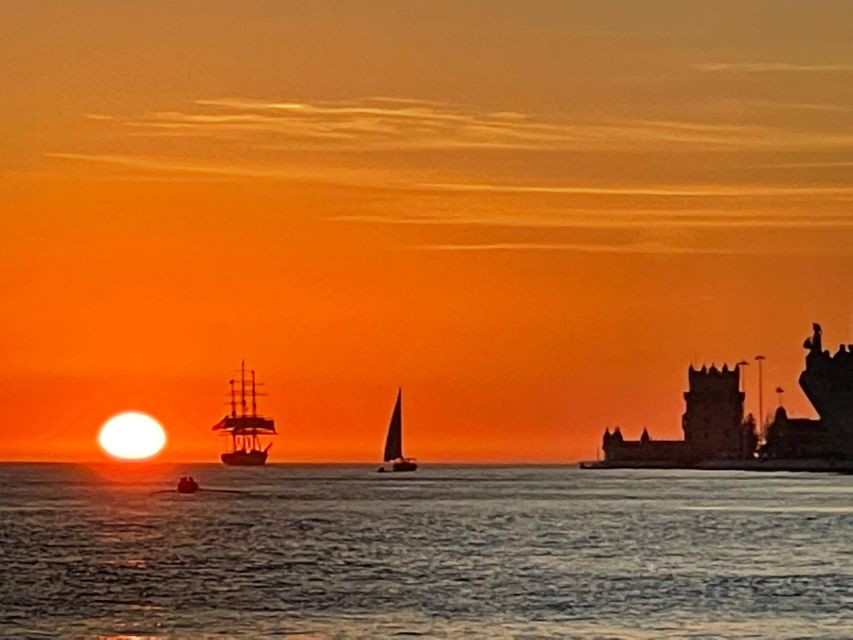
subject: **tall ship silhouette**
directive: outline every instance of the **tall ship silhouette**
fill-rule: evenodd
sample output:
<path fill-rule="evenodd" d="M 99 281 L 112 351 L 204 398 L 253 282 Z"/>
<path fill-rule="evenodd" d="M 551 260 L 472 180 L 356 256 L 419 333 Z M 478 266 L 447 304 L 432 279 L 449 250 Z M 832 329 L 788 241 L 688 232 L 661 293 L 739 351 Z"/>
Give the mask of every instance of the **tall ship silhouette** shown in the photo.
<path fill-rule="evenodd" d="M 390 471 L 397 472 L 408 472 L 415 471 L 418 465 L 413 459 L 404 457 L 402 450 L 402 393 L 399 388 L 397 397 L 388 428 L 383 455 L 383 461 L 392 463 Z M 378 469 L 379 472 L 387 472 L 386 468 L 383 466 Z"/>
<path fill-rule="evenodd" d="M 231 450 L 221 455 L 222 462 L 227 465 L 238 466 L 256 466 L 266 464 L 272 442 L 262 448 L 262 437 L 277 435 L 273 418 L 265 418 L 257 413 L 257 397 L 264 394 L 257 393 L 257 387 L 263 384 L 256 382 L 255 371 L 251 369 L 249 381 L 246 376 L 245 361 L 241 361 L 240 380 L 229 379 L 231 412 L 211 428 L 231 438 Z M 249 397 L 251 402 L 251 409 L 249 405 Z M 239 384 L 239 389 L 235 387 Z"/>

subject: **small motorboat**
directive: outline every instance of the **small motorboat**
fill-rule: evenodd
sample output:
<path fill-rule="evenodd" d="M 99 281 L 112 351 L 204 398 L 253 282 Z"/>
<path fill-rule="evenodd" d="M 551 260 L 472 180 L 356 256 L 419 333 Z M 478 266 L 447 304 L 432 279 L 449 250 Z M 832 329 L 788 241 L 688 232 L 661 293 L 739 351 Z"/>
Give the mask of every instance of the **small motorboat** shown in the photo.
<path fill-rule="evenodd" d="M 182 476 L 179 481 L 177 485 L 177 489 L 178 493 L 185 494 L 191 494 L 197 492 L 200 488 L 198 484 L 192 476 Z"/>

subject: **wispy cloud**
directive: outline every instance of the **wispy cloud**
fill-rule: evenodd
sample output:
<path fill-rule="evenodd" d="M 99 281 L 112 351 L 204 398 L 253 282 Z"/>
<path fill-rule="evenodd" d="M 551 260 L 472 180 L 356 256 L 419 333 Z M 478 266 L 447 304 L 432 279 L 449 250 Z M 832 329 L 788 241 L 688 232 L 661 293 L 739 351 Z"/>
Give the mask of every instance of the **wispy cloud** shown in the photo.
<path fill-rule="evenodd" d="M 788 110 L 795 111 L 807 111 L 831 113 L 849 113 L 853 112 L 853 107 L 835 104 L 772 100 L 745 99 L 736 101 L 736 103 L 748 107 L 754 107 L 760 109 Z"/>
<path fill-rule="evenodd" d="M 743 168 L 756 169 L 800 169 L 819 168 L 823 169 L 846 168 L 853 168 L 853 160 L 842 160 L 840 161 L 810 161 L 779 163 L 768 163 L 753 165 Z"/>
<path fill-rule="evenodd" d="M 608 186 L 586 185 L 424 182 L 416 180 L 405 180 L 398 176 L 394 179 L 382 171 L 317 168 L 313 169 L 296 165 L 236 163 L 221 163 L 199 158 L 180 158 L 110 154 L 53 153 L 47 153 L 46 157 L 61 160 L 112 165 L 151 173 L 193 176 L 208 176 L 222 178 L 285 181 L 300 181 L 374 188 L 383 190 L 416 192 L 421 191 L 475 193 L 498 195 L 531 195 L 691 199 L 775 198 L 784 197 L 818 197 L 824 199 L 846 200 L 853 198 L 853 186 L 843 185 L 816 186 L 812 185 L 722 184 L 692 185 Z M 815 163 L 789 166 L 848 166 L 848 163 Z M 785 167 L 790 165 L 769 165 Z"/>
<path fill-rule="evenodd" d="M 203 137 L 222 141 L 235 140 L 258 148 L 288 150 L 374 151 L 379 150 L 411 151 L 424 150 L 480 149 L 545 151 L 576 150 L 636 151 L 665 149 L 675 151 L 754 149 L 847 148 L 853 145 L 853 134 L 842 131 L 808 131 L 743 123 L 707 122 L 666 119 L 629 119 L 567 120 L 509 110 L 479 110 L 440 102 L 401 98 L 375 97 L 349 101 L 282 101 L 235 98 L 198 100 L 189 111 L 156 111 L 134 117 L 89 115 L 109 126 L 119 126 L 130 136 Z"/>
<path fill-rule="evenodd" d="M 853 196 L 853 187 L 845 185 L 829 186 L 792 186 L 759 184 L 755 185 L 731 185 L 721 184 L 686 186 L 668 186 L 664 185 L 643 187 L 617 186 L 553 185 L 489 183 L 421 183 L 420 187 L 432 190 L 505 194 L 585 195 L 696 198 L 731 198 L 797 196 L 847 197 Z"/>
<path fill-rule="evenodd" d="M 737 247 L 706 247 L 675 245 L 662 242 L 650 241 L 624 244 L 608 243 L 547 242 L 543 243 L 533 242 L 460 243 L 409 245 L 407 249 L 423 251 L 477 253 L 475 252 L 560 252 L 680 256 L 703 255 L 783 255 L 825 253 L 801 246 Z"/>
<path fill-rule="evenodd" d="M 723 249 L 693 249 L 653 242 L 622 244 L 568 243 L 550 242 L 546 243 L 526 242 L 503 242 L 499 243 L 451 244 L 434 244 L 412 245 L 410 249 L 430 251 L 469 252 L 541 251 L 561 251 L 591 253 L 665 254 L 699 254 L 703 253 L 718 254 L 731 254 L 731 250 Z"/>
<path fill-rule="evenodd" d="M 194 110 L 153 112 L 137 118 L 127 118 L 121 123 L 132 133 L 206 136 L 263 135 L 267 144 L 271 144 L 270 135 L 307 145 L 333 144 L 338 148 L 390 148 L 394 147 L 417 148 L 526 148 L 552 144 L 565 144 L 578 138 L 574 128 L 541 122 L 527 115 L 511 111 L 480 111 L 451 106 L 440 102 L 398 98 L 376 97 L 355 101 L 275 101 L 240 98 L 227 98 L 196 101 Z"/>
<path fill-rule="evenodd" d="M 387 187 L 391 184 L 384 172 L 376 170 L 339 168 L 332 171 L 325 167 L 315 169 L 301 165 L 277 164 L 237 163 L 223 163 L 201 158 L 183 158 L 111 154 L 53 153 L 44 154 L 51 159 L 109 165 L 131 169 L 150 174 L 148 178 L 178 179 L 182 176 L 193 179 L 200 176 L 240 180 L 246 179 L 280 181 L 293 181 L 355 186 Z"/>
<path fill-rule="evenodd" d="M 738 212 L 713 211 L 701 213 L 681 213 L 650 211 L 607 212 L 540 215 L 535 214 L 455 217 L 450 216 L 360 215 L 333 216 L 326 219 L 332 222 L 381 225 L 471 227 L 553 229 L 741 229 L 747 228 L 770 229 L 794 228 L 805 229 L 853 229 L 853 215 L 833 214 L 762 214 Z"/>
<path fill-rule="evenodd" d="M 207 174 L 238 177 L 276 177 L 284 175 L 281 170 L 263 171 L 254 170 L 243 165 L 219 165 L 185 159 L 114 154 L 92 154 L 51 152 L 44 155 L 49 158 L 90 163 L 104 164 L 151 171 Z"/>
<path fill-rule="evenodd" d="M 840 73 L 853 72 L 853 64 L 847 63 L 834 63 L 812 64 L 781 62 L 710 62 L 691 65 L 692 69 L 703 72 L 757 73 L 772 73 L 776 72 L 789 73 Z"/>
<path fill-rule="evenodd" d="M 774 180 L 737 181 L 749 168 L 847 167 L 846 152 L 853 147 L 853 131 L 844 126 L 823 130 L 725 120 L 703 121 L 673 118 L 589 119 L 584 121 L 506 110 L 474 109 L 437 101 L 377 96 L 351 101 L 283 101 L 231 98 L 200 100 L 182 110 L 154 111 L 135 116 L 91 114 L 93 128 L 109 128 L 118 144 L 111 153 L 56 152 L 47 154 L 57 169 L 68 170 L 64 163 L 103 164 L 102 170 L 87 172 L 108 179 L 212 181 L 219 180 L 295 182 L 363 189 L 351 215 L 327 216 L 326 221 L 343 224 L 435 226 L 416 232 L 444 240 L 480 240 L 407 245 L 408 249 L 441 252 L 568 252 L 660 255 L 832 253 L 853 230 L 853 186 L 844 180 L 814 182 L 783 170 Z M 436 155 L 415 152 L 457 150 L 518 150 L 541 154 L 515 174 L 489 172 L 493 161 L 466 164 L 469 156 L 454 159 L 454 169 L 435 163 Z M 684 151 L 709 159 L 709 166 L 722 157 L 727 164 L 723 171 L 649 172 L 623 171 L 622 163 L 636 163 L 638 154 L 649 153 L 675 166 Z M 593 160 L 614 152 L 609 175 L 598 166 L 588 171 L 558 172 L 550 160 L 565 158 L 551 152 L 605 151 Z M 745 102 L 734 110 L 784 108 L 821 112 L 844 111 L 844 107 L 806 102 Z M 747 233 L 751 230 L 789 231 L 786 243 L 757 241 L 758 248 L 744 246 L 744 235 L 779 238 L 780 234 Z M 800 240 L 819 228 L 827 245 L 817 251 Z M 146 137 L 180 138 L 178 144 L 164 144 Z M 708 236 L 720 241 L 710 248 L 701 238 Z M 399 229 L 400 236 L 415 235 L 415 229 Z M 363 160 L 362 151 L 382 152 Z M 767 164 L 778 158 L 790 163 Z M 807 162 L 831 158 L 832 162 Z"/>

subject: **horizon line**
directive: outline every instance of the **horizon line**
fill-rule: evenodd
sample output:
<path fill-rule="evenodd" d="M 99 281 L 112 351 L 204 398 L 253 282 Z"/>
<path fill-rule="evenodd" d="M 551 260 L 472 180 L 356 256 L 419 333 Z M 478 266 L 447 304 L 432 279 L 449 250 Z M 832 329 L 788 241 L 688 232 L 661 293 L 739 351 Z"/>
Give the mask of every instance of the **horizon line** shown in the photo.
<path fill-rule="evenodd" d="M 96 460 L 0 459 L 0 465 L 30 464 L 37 465 L 115 465 L 135 467 L 139 468 L 150 465 L 165 465 L 200 464 L 223 467 L 228 466 L 218 461 L 204 460 L 187 460 L 183 461 L 167 460 L 122 460 L 104 459 Z M 457 460 L 445 460 L 427 463 L 425 467 L 460 465 L 471 466 L 573 466 L 590 460 L 584 459 L 562 461 L 485 461 Z M 280 461 L 270 462 L 260 466 L 364 466 L 382 464 L 382 461 Z"/>

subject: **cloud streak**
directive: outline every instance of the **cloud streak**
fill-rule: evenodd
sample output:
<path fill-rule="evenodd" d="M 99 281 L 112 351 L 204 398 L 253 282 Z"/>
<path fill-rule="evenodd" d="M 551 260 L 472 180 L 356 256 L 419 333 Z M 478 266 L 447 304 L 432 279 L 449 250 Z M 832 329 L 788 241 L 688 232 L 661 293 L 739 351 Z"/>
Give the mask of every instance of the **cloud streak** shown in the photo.
<path fill-rule="evenodd" d="M 844 73 L 853 72 L 853 64 L 845 63 L 811 64 L 780 62 L 709 62 L 690 65 L 693 70 L 710 73 L 717 73 L 721 72 L 728 73 Z"/>
<path fill-rule="evenodd" d="M 808 255 L 822 253 L 805 247 L 783 247 L 779 246 L 762 248 L 754 247 L 691 247 L 652 241 L 622 244 L 585 243 L 569 242 L 547 242 L 543 243 L 531 242 L 460 243 L 409 245 L 407 249 L 423 251 L 469 253 L 516 252 L 562 252 L 670 256 L 721 255 L 755 255 L 759 256 L 782 255 Z"/>
<path fill-rule="evenodd" d="M 187 111 L 155 111 L 135 117 L 122 117 L 93 114 L 88 115 L 106 126 L 120 126 L 130 136 L 200 137 L 224 141 L 235 140 L 263 149 L 345 151 L 400 151 L 476 149 L 548 151 L 595 150 L 612 151 L 778 149 L 836 149 L 853 147 L 853 132 L 801 130 L 742 123 L 703 122 L 666 119 L 612 119 L 570 121 L 514 111 L 478 110 L 439 102 L 397 98 L 374 97 L 351 101 L 284 101 L 232 98 L 199 100 Z"/>
<path fill-rule="evenodd" d="M 201 158 L 183 158 L 110 154 L 93 154 L 52 152 L 44 155 L 49 158 L 66 161 L 100 164 L 126 168 L 150 174 L 148 178 L 193 179 L 200 177 L 239 180 L 243 179 L 258 180 L 301 182 L 357 187 L 370 186 L 377 188 L 390 185 L 385 172 L 363 169 L 347 169 L 341 168 L 331 171 L 324 167 L 313 169 L 304 165 L 235 163 L 220 163 Z"/>
<path fill-rule="evenodd" d="M 643 212 L 607 212 L 554 215 L 511 215 L 471 217 L 433 216 L 356 215 L 334 216 L 326 219 L 331 222 L 379 225 L 469 227 L 555 229 L 742 229 L 750 228 L 763 229 L 853 229 L 853 215 L 754 214 L 718 212 L 696 213 L 681 213 L 647 211 Z"/>
<path fill-rule="evenodd" d="M 526 242 L 502 242 L 498 243 L 451 244 L 434 244 L 412 245 L 411 249 L 426 251 L 459 252 L 473 252 L 542 251 L 560 251 L 590 253 L 616 253 L 639 254 L 670 255 L 699 254 L 731 254 L 732 250 L 724 249 L 694 249 L 654 242 L 623 244 L 569 243 L 550 242 L 546 243 Z"/>
<path fill-rule="evenodd" d="M 417 186 L 426 189 L 444 191 L 503 194 L 519 194 L 611 196 L 660 197 L 689 198 L 730 198 L 802 196 L 853 197 L 853 187 L 844 185 L 828 186 L 732 185 L 720 184 L 714 185 L 630 187 L 626 186 L 549 185 L 483 183 L 422 183 Z"/>
<path fill-rule="evenodd" d="M 737 100 L 736 103 L 747 107 L 752 107 L 760 109 L 766 109 L 830 113 L 849 113 L 853 112 L 853 108 L 836 104 L 819 103 L 799 102 L 768 100 Z"/>

